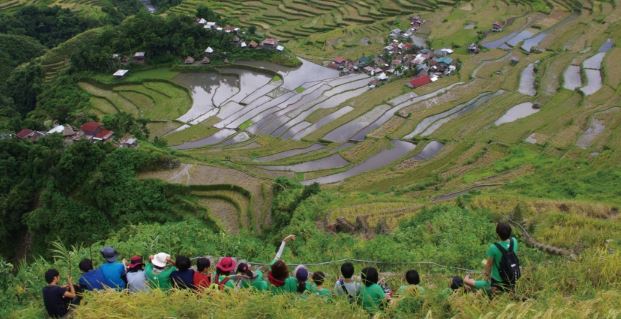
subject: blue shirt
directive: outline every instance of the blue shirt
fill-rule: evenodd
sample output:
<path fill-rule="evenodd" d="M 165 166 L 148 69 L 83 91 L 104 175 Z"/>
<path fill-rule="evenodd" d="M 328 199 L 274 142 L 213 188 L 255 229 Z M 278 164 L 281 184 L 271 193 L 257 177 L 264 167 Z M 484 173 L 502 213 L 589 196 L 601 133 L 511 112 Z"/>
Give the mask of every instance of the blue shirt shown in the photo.
<path fill-rule="evenodd" d="M 184 270 L 177 270 L 173 271 L 170 277 L 173 282 L 173 283 L 177 288 L 182 289 L 187 288 L 191 289 L 195 289 L 195 287 L 193 283 L 194 272 L 195 271 L 191 269 L 188 269 Z"/>
<path fill-rule="evenodd" d="M 125 267 L 119 262 L 115 262 L 113 263 L 105 263 L 101 265 L 99 269 L 100 269 L 106 282 L 106 286 L 117 289 L 121 289 L 125 288 L 126 283 L 122 278 L 125 273 Z"/>
<path fill-rule="evenodd" d="M 104 285 L 108 285 L 106 281 L 101 270 L 102 269 L 95 269 L 85 273 L 80 277 L 79 282 L 79 286 L 86 290 L 90 291 L 100 289 L 104 289 Z"/>

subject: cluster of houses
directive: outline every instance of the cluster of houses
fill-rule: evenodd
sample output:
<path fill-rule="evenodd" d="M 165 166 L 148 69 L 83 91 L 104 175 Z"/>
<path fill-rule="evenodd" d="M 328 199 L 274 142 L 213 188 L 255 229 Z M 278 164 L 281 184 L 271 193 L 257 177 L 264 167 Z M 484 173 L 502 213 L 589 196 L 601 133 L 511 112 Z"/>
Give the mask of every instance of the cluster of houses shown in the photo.
<path fill-rule="evenodd" d="M 81 125 L 78 131 L 69 124 L 56 125 L 48 131 L 38 131 L 24 128 L 15 134 L 15 138 L 34 142 L 47 135 L 54 134 L 60 134 L 67 144 L 73 143 L 74 141 L 81 140 L 88 140 L 94 142 L 111 142 L 114 132 L 105 128 L 100 122 L 90 121 Z M 131 135 L 127 135 L 118 141 L 118 147 L 133 147 L 137 146 L 137 139 Z"/>
<path fill-rule="evenodd" d="M 412 88 L 419 87 L 435 81 L 441 77 L 453 74 L 457 68 L 455 61 L 451 56 L 454 51 L 448 47 L 437 50 L 430 50 L 424 40 L 415 34 L 425 22 L 420 16 L 410 17 L 410 26 L 407 30 L 395 29 L 390 32 L 388 42 L 384 49 L 384 53 L 374 57 L 363 56 L 355 62 L 339 56 L 334 58 L 327 66 L 341 71 L 342 75 L 354 72 L 363 72 L 372 76 L 369 86 L 374 87 L 393 77 L 398 77 L 408 74 L 416 75 L 409 83 Z"/>
<path fill-rule="evenodd" d="M 257 42 L 253 40 L 247 41 L 241 38 L 240 28 L 228 25 L 226 26 L 219 26 L 216 22 L 208 21 L 203 18 L 197 18 L 196 22 L 200 27 L 217 32 L 222 32 L 234 35 L 233 42 L 241 48 L 254 49 L 260 49 L 275 50 L 281 52 L 285 50 L 284 46 L 279 43 L 279 40 L 269 36 L 260 42 Z M 209 64 L 213 56 L 217 54 L 216 50 L 212 47 L 208 47 L 204 50 L 204 54 L 199 61 L 194 57 L 190 56 L 185 57 L 184 64 L 190 65 L 199 62 L 201 64 Z M 132 62 L 139 64 L 144 63 L 145 59 L 145 52 L 136 52 L 132 57 Z M 120 79 L 126 76 L 130 70 L 127 69 L 119 69 L 112 74 L 114 78 Z M 122 65 L 127 65 L 130 61 L 128 57 L 123 57 L 119 54 L 113 54 L 112 58 L 120 61 Z"/>

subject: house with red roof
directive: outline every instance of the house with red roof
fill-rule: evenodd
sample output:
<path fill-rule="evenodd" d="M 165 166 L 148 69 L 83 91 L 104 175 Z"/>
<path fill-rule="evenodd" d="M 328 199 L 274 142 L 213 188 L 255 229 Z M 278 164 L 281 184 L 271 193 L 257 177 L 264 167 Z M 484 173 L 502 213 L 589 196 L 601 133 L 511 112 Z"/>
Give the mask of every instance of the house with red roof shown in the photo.
<path fill-rule="evenodd" d="M 44 133 L 36 131 L 26 128 L 20 130 L 15 136 L 19 139 L 32 141 L 36 141 L 39 138 L 45 135 Z"/>
<path fill-rule="evenodd" d="M 106 129 L 102 125 L 102 124 L 94 121 L 90 121 L 83 124 L 80 128 L 80 130 L 84 136 L 90 139 L 97 141 L 105 141 L 109 140 L 112 136 L 114 132 Z"/>
<path fill-rule="evenodd" d="M 421 75 L 412 79 L 408 84 L 409 87 L 414 88 L 420 87 L 430 83 L 432 82 L 431 77 L 428 75 Z"/>
<path fill-rule="evenodd" d="M 279 42 L 277 39 L 273 38 L 266 38 L 261 42 L 261 46 L 264 48 L 269 48 L 273 49 L 277 47 Z"/>

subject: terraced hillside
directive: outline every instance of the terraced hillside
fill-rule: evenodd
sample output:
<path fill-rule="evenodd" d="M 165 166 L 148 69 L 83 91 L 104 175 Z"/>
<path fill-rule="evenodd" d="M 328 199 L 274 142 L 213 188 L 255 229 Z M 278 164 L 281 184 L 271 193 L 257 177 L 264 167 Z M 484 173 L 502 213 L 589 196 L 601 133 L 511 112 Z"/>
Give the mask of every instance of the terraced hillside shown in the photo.
<path fill-rule="evenodd" d="M 349 211 L 357 211 L 372 227 L 394 227 L 399 219 L 416 212 L 420 204 L 451 199 L 471 191 L 502 189 L 516 180 L 537 172 L 531 164 L 533 154 L 552 158 L 590 156 L 597 162 L 599 153 L 620 149 L 617 128 L 621 118 L 616 98 L 621 79 L 617 79 L 619 50 L 614 45 L 620 41 L 618 7 L 605 3 L 596 3 L 580 13 L 574 12 L 570 4 L 556 4 L 548 13 L 534 12 L 526 5 L 477 1 L 455 7 L 442 6 L 431 14 L 421 10 L 433 10 L 433 3 L 416 9 L 426 21 L 422 33 L 434 48 L 453 47 L 452 58 L 462 62 L 457 74 L 413 90 L 405 86 L 407 78 L 397 79 L 373 89 L 368 86 L 373 77 L 360 72 L 340 77 L 337 72 L 305 60 L 300 68 L 293 69 L 262 62 L 239 62 L 205 73 L 186 68 L 184 74 L 166 68 L 133 73 L 130 77 L 113 84 L 81 83 L 82 88 L 92 95 L 94 113 L 100 115 L 121 110 L 153 120 L 150 126 L 154 136 L 163 137 L 174 148 L 196 161 L 232 167 L 263 182 L 280 175 L 290 176 L 306 184 L 317 182 L 329 189 L 344 191 L 392 192 L 417 199 L 416 203 L 398 207 L 361 203 L 345 204 L 330 215 L 325 225 L 332 225 L 340 216 L 354 223 L 357 218 Z M 276 36 L 280 30 L 307 19 L 318 19 L 352 7 L 352 3 L 253 2 L 242 8 L 236 2 L 211 6 L 244 23 L 298 6 L 298 17 L 280 23 L 274 18 L 260 27 Z M 219 199 L 212 209 L 226 207 L 238 217 L 223 219 L 229 230 L 261 225 L 247 218 L 239 199 L 226 201 L 224 193 L 216 196 L 201 195 L 206 201 Z M 412 14 L 413 8 L 396 12 L 390 4 L 381 10 L 361 2 L 359 8 L 368 8 L 367 14 L 378 21 L 398 19 L 400 14 Z M 377 32 L 386 35 L 394 21 L 383 25 L 348 19 L 342 30 L 377 26 Z M 293 50 L 312 51 L 302 40 L 284 35 Z M 469 54 L 462 44 L 478 41 L 484 49 L 480 54 Z M 504 21 L 503 32 L 487 32 L 492 21 Z M 365 54 L 378 53 L 369 47 L 359 44 L 351 47 Z M 200 3 L 185 3 L 170 10 L 180 12 Z M 333 46 L 333 52 L 347 55 L 348 47 Z M 323 34 L 337 34 L 333 30 L 299 36 L 311 38 Z M 601 17 L 601 24 L 591 24 L 593 14 Z M 101 83 L 111 82 L 107 75 L 98 77 Z M 219 183 L 241 186 L 237 180 Z M 256 187 L 253 198 L 264 197 Z M 605 156 L 619 157 L 617 151 Z M 494 11 L 495 15 L 480 14 Z"/>

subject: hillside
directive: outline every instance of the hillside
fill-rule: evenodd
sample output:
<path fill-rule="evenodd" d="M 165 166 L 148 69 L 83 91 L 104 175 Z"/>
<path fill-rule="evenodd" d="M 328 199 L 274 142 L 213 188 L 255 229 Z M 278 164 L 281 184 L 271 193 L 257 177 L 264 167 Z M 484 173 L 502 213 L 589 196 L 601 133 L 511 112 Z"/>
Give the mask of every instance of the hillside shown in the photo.
<path fill-rule="evenodd" d="M 390 305 L 378 317 L 620 318 L 621 314 L 621 222 L 619 218 L 621 174 L 621 63 L 621 9 L 615 1 L 410 1 L 406 0 L 358 1 L 223 1 L 201 0 L 157 1 L 144 8 L 140 1 L 14 1 L 0 2 L 0 56 L 5 83 L 0 84 L 0 171 L 0 208 L 5 221 L 0 229 L 0 318 L 42 317 L 42 273 L 51 266 L 79 278 L 78 261 L 88 257 L 99 263 L 98 250 L 112 244 L 125 258 L 165 251 L 174 256 L 233 256 L 256 263 L 264 272 L 281 237 L 291 233 L 299 237 L 287 249 L 284 260 L 326 273 L 329 286 L 338 278 L 340 262 L 353 260 L 358 274 L 363 267 L 374 266 L 394 291 L 402 284 L 405 270 L 418 269 L 427 293 Z M 341 299 L 328 304 L 313 296 L 303 300 L 245 291 L 199 295 L 176 291 L 169 295 L 159 292 L 130 297 L 112 292 L 87 294 L 75 318 L 135 317 L 134 309 L 143 309 L 139 317 L 217 318 L 368 317 L 365 312 Z M 446 293 L 450 276 L 482 276 L 482 262 L 499 220 L 510 223 L 519 242 L 523 276 L 514 292 L 490 299 L 475 293 Z M 115 133 L 108 142 L 84 141 L 80 126 L 94 120 Z M 78 132 L 70 137 L 45 133 L 58 124 L 71 125 Z M 42 132 L 40 138 L 18 137 L 23 127 Z M 128 137 L 137 137 L 137 148 L 119 148 Z M 24 24 L 24 17 L 38 21 L 39 30 Z M 128 70 L 121 76 L 111 76 L 117 70 Z"/>

